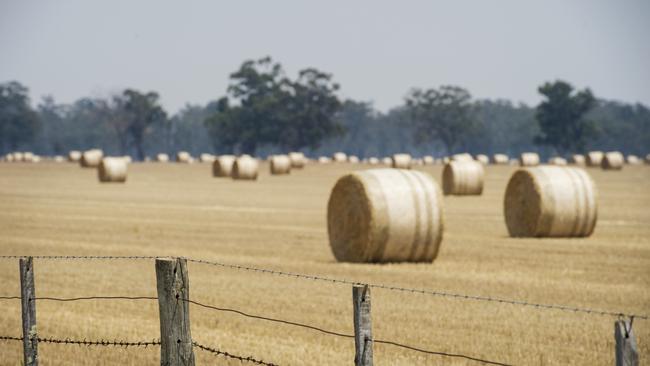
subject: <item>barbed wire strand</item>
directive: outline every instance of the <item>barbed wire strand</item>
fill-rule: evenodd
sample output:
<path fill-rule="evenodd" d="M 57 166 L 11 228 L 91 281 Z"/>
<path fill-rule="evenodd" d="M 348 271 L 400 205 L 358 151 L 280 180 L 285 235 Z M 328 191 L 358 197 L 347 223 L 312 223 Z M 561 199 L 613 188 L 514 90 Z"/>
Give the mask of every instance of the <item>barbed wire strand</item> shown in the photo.
<path fill-rule="evenodd" d="M 370 287 L 399 292 L 420 294 L 457 299 L 489 302 L 521 306 L 534 308 L 540 310 L 555 310 L 593 315 L 620 317 L 633 317 L 639 319 L 648 320 L 649 316 L 644 314 L 631 314 L 622 312 L 608 311 L 594 309 L 552 304 L 535 303 L 521 300 L 515 300 L 486 296 L 464 294 L 441 291 L 394 286 L 374 283 L 367 283 L 356 281 L 282 271 L 228 263 L 183 257 L 179 257 L 191 262 L 239 270 L 270 274 L 288 277 L 333 283 L 352 285 L 366 285 Z M 35 259 L 53 259 L 74 260 L 78 259 L 95 260 L 128 260 L 132 259 L 141 260 L 149 260 L 169 257 L 151 256 L 73 256 L 64 255 L 60 256 L 31 256 Z M 14 259 L 25 258 L 25 256 L 0 256 L 0 259 Z"/>
<path fill-rule="evenodd" d="M 256 359 L 251 356 L 246 357 L 234 355 L 230 353 L 213 348 L 214 347 L 205 346 L 196 342 L 192 342 L 193 346 L 205 351 L 212 353 L 216 355 L 227 357 L 227 358 L 239 360 L 239 361 L 268 366 L 278 366 L 277 364 L 263 361 L 263 360 Z"/>

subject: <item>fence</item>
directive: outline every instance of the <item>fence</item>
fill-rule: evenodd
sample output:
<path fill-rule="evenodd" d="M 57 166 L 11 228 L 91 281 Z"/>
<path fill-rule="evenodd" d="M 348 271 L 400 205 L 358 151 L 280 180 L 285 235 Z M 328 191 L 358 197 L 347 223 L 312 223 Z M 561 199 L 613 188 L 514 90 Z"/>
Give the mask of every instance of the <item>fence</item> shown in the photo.
<path fill-rule="evenodd" d="M 330 335 L 354 340 L 355 350 L 354 365 L 373 365 L 373 344 L 385 344 L 420 353 L 462 359 L 484 364 L 510 366 L 505 363 L 466 355 L 429 350 L 389 340 L 374 339 L 372 335 L 371 304 L 371 287 L 395 291 L 476 301 L 491 302 L 543 309 L 588 314 L 596 316 L 610 316 L 618 318 L 614 324 L 616 366 L 638 366 L 639 362 L 636 340 L 632 328 L 635 319 L 648 320 L 648 315 L 616 312 L 560 305 L 532 303 L 523 301 L 498 298 L 383 285 L 259 268 L 191 258 L 169 258 L 150 256 L 36 256 L 32 257 L 10 256 L 0 256 L 0 259 L 19 259 L 21 296 L 0 296 L 0 300 L 21 300 L 22 326 L 22 336 L 0 335 L 0 341 L 18 341 L 23 342 L 24 366 L 38 365 L 38 343 L 83 345 L 98 347 L 160 347 L 161 365 L 194 365 L 194 350 L 196 349 L 226 358 L 259 365 L 276 365 L 257 358 L 232 354 L 214 347 L 197 343 L 192 340 L 190 328 L 189 309 L 190 304 L 214 311 L 235 313 L 250 318 L 308 329 Z M 345 334 L 324 329 L 311 325 L 246 313 L 236 309 L 224 308 L 198 302 L 188 297 L 189 279 L 187 262 L 195 263 L 307 280 L 322 281 L 352 286 L 353 318 L 354 334 Z M 160 339 L 148 341 L 58 339 L 38 336 L 36 324 L 36 301 L 48 301 L 69 302 L 86 300 L 157 300 L 159 307 Z M 96 296 L 71 298 L 37 297 L 35 293 L 33 258 L 49 260 L 110 260 L 114 259 L 155 260 L 155 267 L 157 287 L 157 297 L 147 296 Z"/>

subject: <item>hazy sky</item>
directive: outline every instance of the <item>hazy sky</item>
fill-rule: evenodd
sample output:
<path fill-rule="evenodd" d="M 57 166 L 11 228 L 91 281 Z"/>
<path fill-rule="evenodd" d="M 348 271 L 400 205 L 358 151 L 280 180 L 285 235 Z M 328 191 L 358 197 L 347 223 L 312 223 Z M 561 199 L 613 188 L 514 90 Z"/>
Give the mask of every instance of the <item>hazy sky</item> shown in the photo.
<path fill-rule="evenodd" d="M 301 68 L 312 66 L 331 73 L 342 86 L 341 96 L 373 102 L 381 111 L 398 105 L 411 87 L 436 87 L 443 84 L 466 86 L 475 98 L 505 98 L 532 104 L 540 101 L 536 89 L 541 82 L 562 78 L 581 88 L 589 85 L 598 97 L 650 104 L 650 1 L 583 0 L 501 1 L 286 1 L 72 1 L 0 0 L 0 81 L 17 80 L 29 86 L 34 102 L 51 93 L 59 102 L 70 102 L 82 96 L 101 96 L 126 87 L 158 91 L 169 112 L 175 112 L 187 102 L 203 103 L 224 95 L 229 73 L 237 69 L 243 60 L 268 55 L 281 62 L 292 77 Z"/>

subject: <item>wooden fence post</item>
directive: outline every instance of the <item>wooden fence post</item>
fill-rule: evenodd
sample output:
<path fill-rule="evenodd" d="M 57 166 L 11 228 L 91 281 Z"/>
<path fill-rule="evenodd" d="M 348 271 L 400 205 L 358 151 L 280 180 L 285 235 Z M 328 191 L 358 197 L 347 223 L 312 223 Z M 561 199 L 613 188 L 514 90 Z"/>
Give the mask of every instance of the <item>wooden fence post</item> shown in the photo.
<path fill-rule="evenodd" d="M 155 264 L 156 272 L 160 320 L 161 350 L 161 366 L 194 366 L 195 362 L 190 328 L 189 309 L 189 283 L 186 260 L 179 258 L 166 258 L 164 259 L 157 259 Z"/>
<path fill-rule="evenodd" d="M 639 366 L 639 360 L 636 340 L 632 328 L 632 321 L 619 320 L 615 322 L 616 357 L 616 366 Z"/>
<path fill-rule="evenodd" d="M 371 324 L 371 305 L 370 290 L 367 285 L 354 285 L 353 290 L 354 331 L 355 335 L 355 366 L 373 366 L 373 361 L 372 333 Z"/>
<path fill-rule="evenodd" d="M 38 366 L 38 360 L 37 346 L 38 344 L 36 322 L 36 310 L 33 261 L 33 257 L 19 258 L 20 279 L 21 287 L 21 301 L 22 323 L 23 336 L 24 366 Z"/>

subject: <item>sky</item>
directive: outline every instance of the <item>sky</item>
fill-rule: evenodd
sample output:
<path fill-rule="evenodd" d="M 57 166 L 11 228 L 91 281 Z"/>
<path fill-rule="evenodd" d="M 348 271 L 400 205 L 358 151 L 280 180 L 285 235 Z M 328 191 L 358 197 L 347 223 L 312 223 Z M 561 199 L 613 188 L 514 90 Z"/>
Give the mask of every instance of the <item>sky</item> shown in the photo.
<path fill-rule="evenodd" d="M 372 102 L 382 112 L 401 104 L 409 89 L 457 85 L 467 88 L 475 98 L 505 99 L 535 105 L 541 100 L 536 88 L 544 82 L 563 79 L 580 88 L 590 87 L 597 97 L 650 105 L 650 0 L 557 0 L 351 1 L 336 0 L 320 1 L 178 1 L 0 0 L 0 82 L 16 80 L 29 87 L 33 104 L 45 95 L 53 95 L 58 102 L 68 103 L 85 96 L 101 97 L 128 88 L 158 92 L 166 109 L 173 114 L 187 103 L 202 104 L 225 95 L 229 75 L 245 60 L 269 56 L 283 65 L 289 76 L 295 76 L 301 68 L 314 67 L 332 74 L 341 87 L 340 97 Z"/>

